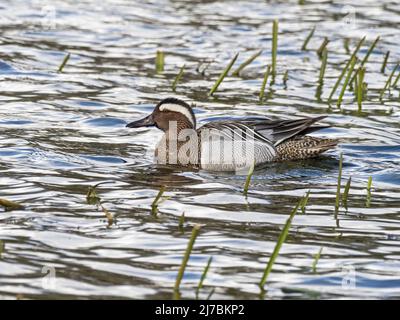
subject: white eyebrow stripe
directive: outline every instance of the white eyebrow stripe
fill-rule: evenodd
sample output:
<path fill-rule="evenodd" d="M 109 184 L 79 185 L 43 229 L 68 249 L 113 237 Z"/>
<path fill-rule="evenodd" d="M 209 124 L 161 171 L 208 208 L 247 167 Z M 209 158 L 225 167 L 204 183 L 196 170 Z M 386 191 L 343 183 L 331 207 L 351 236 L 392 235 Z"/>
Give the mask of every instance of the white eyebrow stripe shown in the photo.
<path fill-rule="evenodd" d="M 190 121 L 194 128 L 195 126 L 195 121 L 192 114 L 191 113 L 187 108 L 178 104 L 174 104 L 164 103 L 166 104 L 162 104 L 159 108 L 160 111 L 164 111 L 166 110 L 174 112 L 177 112 L 182 114 Z"/>

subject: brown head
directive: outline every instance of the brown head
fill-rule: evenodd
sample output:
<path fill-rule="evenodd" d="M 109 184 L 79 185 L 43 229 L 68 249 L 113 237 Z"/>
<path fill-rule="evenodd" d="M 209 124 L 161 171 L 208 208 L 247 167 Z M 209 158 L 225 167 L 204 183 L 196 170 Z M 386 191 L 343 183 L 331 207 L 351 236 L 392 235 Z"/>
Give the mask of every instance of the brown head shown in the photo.
<path fill-rule="evenodd" d="M 195 116 L 191 107 L 185 102 L 181 100 L 174 98 L 166 98 L 157 104 L 157 105 L 151 114 L 143 119 L 132 122 L 126 125 L 126 127 L 134 128 L 154 126 L 166 132 L 172 124 L 173 121 L 176 125 L 178 130 L 187 129 L 196 129 L 196 121 Z"/>

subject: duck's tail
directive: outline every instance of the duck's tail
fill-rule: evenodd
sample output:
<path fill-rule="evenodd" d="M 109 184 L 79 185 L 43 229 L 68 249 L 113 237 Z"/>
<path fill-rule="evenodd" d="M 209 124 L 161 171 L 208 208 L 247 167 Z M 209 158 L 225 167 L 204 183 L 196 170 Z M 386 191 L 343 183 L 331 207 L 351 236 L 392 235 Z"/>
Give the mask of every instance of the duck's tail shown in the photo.
<path fill-rule="evenodd" d="M 333 148 L 337 145 L 339 141 L 335 139 L 328 139 L 309 136 L 297 136 L 293 138 L 284 142 L 277 146 L 277 154 L 276 161 L 293 160 L 298 160 L 310 158 L 314 157 L 328 150 Z"/>

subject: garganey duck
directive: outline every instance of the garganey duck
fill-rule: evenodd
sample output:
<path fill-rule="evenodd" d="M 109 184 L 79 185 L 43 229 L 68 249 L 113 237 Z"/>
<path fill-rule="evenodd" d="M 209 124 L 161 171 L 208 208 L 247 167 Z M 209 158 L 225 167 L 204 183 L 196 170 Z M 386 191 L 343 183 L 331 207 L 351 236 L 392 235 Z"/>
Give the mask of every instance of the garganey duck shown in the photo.
<path fill-rule="evenodd" d="M 156 146 L 155 154 L 156 162 L 160 164 L 166 164 L 190 166 L 212 171 L 233 171 L 248 170 L 251 166 L 280 161 L 305 159 L 314 157 L 336 146 L 338 141 L 334 139 L 319 138 L 305 135 L 330 126 L 313 126 L 313 124 L 326 117 L 303 118 L 294 120 L 272 120 L 265 118 L 247 118 L 239 120 L 213 121 L 196 128 L 196 119 L 192 109 L 186 102 L 175 98 L 166 98 L 158 103 L 152 113 L 143 119 L 129 123 L 126 127 L 133 128 L 155 126 L 165 133 Z"/>

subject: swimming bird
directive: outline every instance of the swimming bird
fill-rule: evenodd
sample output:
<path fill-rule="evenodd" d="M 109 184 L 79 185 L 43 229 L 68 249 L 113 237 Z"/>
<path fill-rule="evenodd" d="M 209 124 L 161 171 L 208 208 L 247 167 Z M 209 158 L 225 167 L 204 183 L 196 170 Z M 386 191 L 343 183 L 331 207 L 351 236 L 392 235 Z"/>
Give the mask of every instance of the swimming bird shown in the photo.
<path fill-rule="evenodd" d="M 324 116 L 291 120 L 272 120 L 267 118 L 253 117 L 238 120 L 212 121 L 197 128 L 195 115 L 190 105 L 178 98 L 166 98 L 158 103 L 151 114 L 144 118 L 127 124 L 126 127 L 133 128 L 155 126 L 165 133 L 156 146 L 155 157 L 157 163 L 184 166 L 191 166 L 212 171 L 233 171 L 246 170 L 250 167 L 268 163 L 289 160 L 300 160 L 314 157 L 336 146 L 339 140 L 309 136 L 308 134 L 330 126 L 314 126 L 315 123 L 326 117 Z"/>

